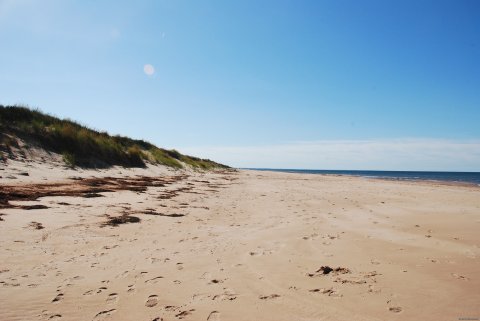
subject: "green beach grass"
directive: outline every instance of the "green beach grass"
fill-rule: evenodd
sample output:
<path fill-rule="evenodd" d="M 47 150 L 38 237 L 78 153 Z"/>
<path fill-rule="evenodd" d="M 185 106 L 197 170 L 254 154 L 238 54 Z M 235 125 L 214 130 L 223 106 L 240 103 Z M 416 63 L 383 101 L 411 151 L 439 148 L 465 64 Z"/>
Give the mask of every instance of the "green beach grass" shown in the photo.
<path fill-rule="evenodd" d="M 30 145 L 35 145 L 48 151 L 61 154 L 66 164 L 73 167 L 102 168 L 117 165 L 127 167 L 145 167 L 147 162 L 154 164 L 159 164 L 175 168 L 191 167 L 195 169 L 206 170 L 229 167 L 209 160 L 181 154 L 175 150 L 166 150 L 143 140 L 137 140 L 122 136 L 112 136 L 105 132 L 94 130 L 69 119 L 61 119 L 24 106 L 6 106 L 0 105 L 0 146 L 2 151 L 8 151 L 13 147 L 17 147 L 17 140 L 11 137 L 17 137 Z"/>

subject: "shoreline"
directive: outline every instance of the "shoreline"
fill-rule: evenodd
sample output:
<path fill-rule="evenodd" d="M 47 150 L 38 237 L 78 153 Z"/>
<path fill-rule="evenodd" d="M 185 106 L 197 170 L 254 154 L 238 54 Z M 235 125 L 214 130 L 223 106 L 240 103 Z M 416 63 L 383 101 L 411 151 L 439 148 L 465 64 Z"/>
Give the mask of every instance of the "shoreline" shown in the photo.
<path fill-rule="evenodd" d="M 381 180 L 397 182 L 405 182 L 424 183 L 434 185 L 459 186 L 467 187 L 480 188 L 480 183 L 461 181 L 440 180 L 432 179 L 428 179 L 402 178 L 374 176 L 367 176 L 351 174 L 337 174 L 323 173 L 299 172 L 303 170 L 296 171 L 269 169 L 253 169 L 241 168 L 240 170 L 250 171 L 267 172 L 282 173 L 293 174 L 308 175 L 306 174 L 315 175 L 320 175 L 336 177 L 347 177 L 367 179 L 377 180 Z M 476 171 L 471 173 L 477 173 Z"/>

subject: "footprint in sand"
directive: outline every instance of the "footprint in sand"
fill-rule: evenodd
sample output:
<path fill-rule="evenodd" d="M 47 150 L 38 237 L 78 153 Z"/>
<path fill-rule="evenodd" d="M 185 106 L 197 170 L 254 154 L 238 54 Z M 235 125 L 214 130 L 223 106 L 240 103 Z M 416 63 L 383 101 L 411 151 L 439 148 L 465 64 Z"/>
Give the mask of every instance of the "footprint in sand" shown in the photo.
<path fill-rule="evenodd" d="M 225 290 L 222 294 L 218 294 L 213 296 L 212 300 L 228 301 L 232 301 L 238 298 L 236 292 L 230 289 L 225 289 Z"/>
<path fill-rule="evenodd" d="M 127 277 L 130 273 L 130 271 L 126 270 L 128 271 L 125 271 L 120 274 L 114 277 L 117 278 L 123 278 Z"/>
<path fill-rule="evenodd" d="M 146 307 L 153 307 L 157 305 L 158 303 L 158 296 L 156 295 L 150 295 L 147 300 L 145 304 Z"/>
<path fill-rule="evenodd" d="M 329 288 L 318 288 L 310 290 L 308 291 L 314 293 L 318 293 L 327 295 L 331 297 L 341 297 L 344 295 L 337 293 L 339 292 L 335 289 L 331 287 Z"/>
<path fill-rule="evenodd" d="M 118 300 L 118 294 L 116 293 L 113 293 L 109 294 L 106 300 L 106 302 L 111 304 L 112 303 L 116 303 Z"/>
<path fill-rule="evenodd" d="M 260 296 L 259 299 L 263 300 L 267 300 L 279 298 L 281 296 L 277 294 L 270 294 L 272 295 L 268 295 Z"/>
<path fill-rule="evenodd" d="M 211 294 L 201 293 L 196 293 L 198 294 L 193 294 L 192 297 L 191 302 L 201 301 L 208 300 L 212 298 L 212 296 Z"/>
<path fill-rule="evenodd" d="M 455 278 L 461 280 L 470 280 L 466 277 L 455 273 L 450 274 Z"/>
<path fill-rule="evenodd" d="M 208 284 L 214 284 L 223 283 L 223 280 L 217 279 L 213 279 L 209 281 Z"/>
<path fill-rule="evenodd" d="M 153 282 L 151 283 L 156 283 L 160 280 L 158 279 L 163 279 L 163 276 L 159 276 L 143 281 L 146 283 Z"/>
<path fill-rule="evenodd" d="M 57 294 L 57 295 L 54 299 L 53 298 L 51 302 L 53 303 L 58 302 L 63 299 L 64 294 L 62 293 L 61 293 Z"/>
<path fill-rule="evenodd" d="M 60 314 L 53 314 L 55 315 L 51 315 L 49 318 L 49 320 L 56 320 L 62 318 L 62 315 Z"/>
<path fill-rule="evenodd" d="M 97 313 L 93 319 L 94 320 L 101 320 L 111 315 L 116 312 L 116 309 L 112 309 L 108 310 L 105 310 L 98 313 Z"/>
<path fill-rule="evenodd" d="M 400 307 L 389 307 L 389 311 L 396 313 L 400 313 L 402 310 L 402 308 Z"/>
<path fill-rule="evenodd" d="M 99 294 L 97 293 L 101 293 L 106 290 L 107 290 L 107 287 L 100 287 L 97 291 L 96 293 Z"/>
<path fill-rule="evenodd" d="M 220 313 L 217 311 L 212 311 L 207 318 L 207 321 L 220 321 Z"/>
<path fill-rule="evenodd" d="M 191 310 L 186 310 L 182 311 L 174 316 L 177 317 L 175 318 L 181 319 L 185 318 L 187 316 L 193 314 L 191 313 L 195 311 L 195 309 L 189 309 Z"/>

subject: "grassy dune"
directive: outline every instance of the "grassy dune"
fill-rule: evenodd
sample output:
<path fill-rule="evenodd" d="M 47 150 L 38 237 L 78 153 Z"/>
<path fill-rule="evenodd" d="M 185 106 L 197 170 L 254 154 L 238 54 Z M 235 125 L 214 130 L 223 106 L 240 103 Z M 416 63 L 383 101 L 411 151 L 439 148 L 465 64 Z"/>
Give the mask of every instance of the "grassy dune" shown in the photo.
<path fill-rule="evenodd" d="M 26 107 L 18 106 L 6 106 L 0 105 L 0 150 L 7 155 L 13 147 L 18 147 L 17 137 L 31 146 L 37 146 L 46 150 L 62 154 L 65 162 L 70 166 L 91 167 L 106 167 L 117 165 L 128 167 L 144 167 L 147 162 L 164 165 L 176 168 L 182 168 L 186 166 L 206 170 L 216 168 L 227 168 L 227 166 L 205 159 L 184 155 L 175 150 L 168 150 L 159 148 L 148 142 L 121 136 L 112 136 L 105 132 L 96 131 L 71 120 L 58 118 Z"/>

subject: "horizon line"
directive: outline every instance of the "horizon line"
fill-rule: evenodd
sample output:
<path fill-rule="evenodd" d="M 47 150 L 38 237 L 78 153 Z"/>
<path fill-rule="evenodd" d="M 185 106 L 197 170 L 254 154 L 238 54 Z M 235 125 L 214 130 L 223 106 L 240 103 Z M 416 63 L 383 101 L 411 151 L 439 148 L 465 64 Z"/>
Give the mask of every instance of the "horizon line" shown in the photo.
<path fill-rule="evenodd" d="M 298 168 L 281 168 L 259 167 L 239 167 L 236 169 L 247 170 L 262 170 L 285 171 L 335 171 L 340 172 L 338 171 L 361 172 L 406 172 L 429 173 L 471 173 L 480 174 L 480 171 L 447 171 L 443 170 L 443 171 L 439 170 L 435 171 L 436 170 L 388 170 L 366 169 L 320 169 Z"/>

